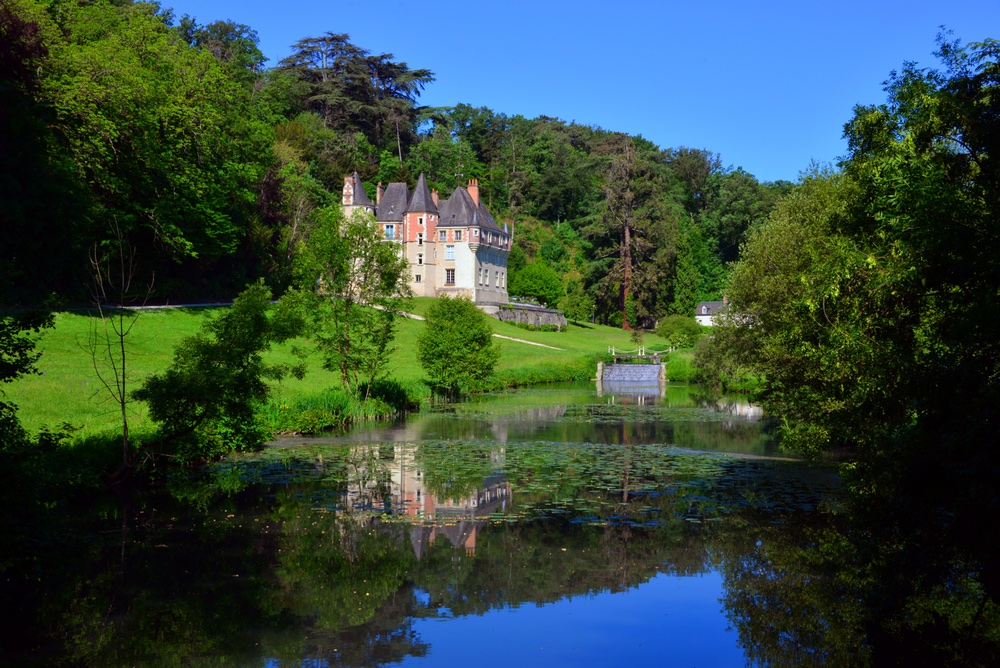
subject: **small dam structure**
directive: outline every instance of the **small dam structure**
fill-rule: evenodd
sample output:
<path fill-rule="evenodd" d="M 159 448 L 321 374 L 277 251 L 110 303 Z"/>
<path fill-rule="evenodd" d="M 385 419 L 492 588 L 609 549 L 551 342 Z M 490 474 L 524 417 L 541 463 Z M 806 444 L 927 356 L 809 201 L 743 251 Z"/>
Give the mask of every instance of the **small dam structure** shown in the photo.
<path fill-rule="evenodd" d="M 610 346 L 609 351 L 613 356 L 615 362 L 607 364 L 598 361 L 596 380 L 598 394 L 619 394 L 635 398 L 641 403 L 646 399 L 653 399 L 663 396 L 666 382 L 665 365 L 661 360 L 661 356 L 670 351 L 648 351 L 643 349 L 620 351 Z"/>

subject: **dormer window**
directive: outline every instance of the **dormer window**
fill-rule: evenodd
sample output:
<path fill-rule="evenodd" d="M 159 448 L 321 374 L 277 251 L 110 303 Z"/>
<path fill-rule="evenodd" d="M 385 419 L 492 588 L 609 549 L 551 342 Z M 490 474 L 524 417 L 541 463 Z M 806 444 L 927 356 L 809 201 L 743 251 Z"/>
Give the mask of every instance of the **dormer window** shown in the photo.
<path fill-rule="evenodd" d="M 707 316 L 708 308 L 707 306 L 703 306 L 702 309 L 702 314 Z"/>

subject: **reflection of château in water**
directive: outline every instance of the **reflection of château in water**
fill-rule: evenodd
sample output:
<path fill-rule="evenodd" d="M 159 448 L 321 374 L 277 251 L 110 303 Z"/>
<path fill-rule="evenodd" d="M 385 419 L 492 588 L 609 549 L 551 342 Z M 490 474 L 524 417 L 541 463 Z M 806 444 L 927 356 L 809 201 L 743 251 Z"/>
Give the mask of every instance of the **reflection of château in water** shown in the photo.
<path fill-rule="evenodd" d="M 393 515 L 406 517 L 412 525 L 410 532 L 413 549 L 418 559 L 442 536 L 457 548 L 463 548 L 470 557 L 475 553 L 477 534 L 486 523 L 485 518 L 494 513 L 505 511 L 511 496 L 511 488 L 504 475 L 495 473 L 486 477 L 476 489 L 453 496 L 443 496 L 430 490 L 415 458 L 419 445 L 411 443 L 365 444 L 353 448 L 352 459 L 358 464 L 357 473 L 350 482 L 347 496 L 350 507 L 357 509 L 373 509 L 380 506 Z M 495 468 L 502 468 L 505 453 L 502 448 L 489 454 Z M 392 459 L 388 457 L 385 449 L 391 449 Z"/>

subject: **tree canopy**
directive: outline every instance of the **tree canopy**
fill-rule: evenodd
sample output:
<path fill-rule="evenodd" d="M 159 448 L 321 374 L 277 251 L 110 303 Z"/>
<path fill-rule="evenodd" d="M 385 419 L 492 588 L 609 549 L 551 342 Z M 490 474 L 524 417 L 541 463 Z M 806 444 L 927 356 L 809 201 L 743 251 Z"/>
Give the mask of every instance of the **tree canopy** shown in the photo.
<path fill-rule="evenodd" d="M 426 325 L 418 339 L 418 357 L 432 387 L 440 393 L 453 397 L 464 391 L 473 391 L 493 375 L 495 366 L 499 359 L 499 348 L 493 338 L 488 318 L 476 305 L 466 298 L 450 298 L 446 296 L 436 299 L 426 315 Z"/>

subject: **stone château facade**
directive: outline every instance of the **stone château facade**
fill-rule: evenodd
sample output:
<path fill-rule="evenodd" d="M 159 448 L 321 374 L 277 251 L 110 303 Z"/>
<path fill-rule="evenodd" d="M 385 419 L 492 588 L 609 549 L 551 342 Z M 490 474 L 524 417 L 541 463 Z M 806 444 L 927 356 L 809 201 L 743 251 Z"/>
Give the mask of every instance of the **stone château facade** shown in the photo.
<path fill-rule="evenodd" d="M 511 248 L 512 234 L 507 224 L 500 226 L 480 200 L 478 181 L 470 180 L 467 187 L 458 187 L 446 201 L 440 201 L 437 191 L 431 192 L 422 173 L 412 193 L 406 183 L 390 183 L 385 189 L 380 182 L 377 188 L 376 202 L 372 203 L 365 190 L 357 172 L 345 178 L 342 201 L 346 215 L 360 209 L 373 214 L 386 240 L 398 243 L 411 268 L 410 286 L 416 296 L 464 296 L 481 305 L 507 304 L 507 259 Z"/>

